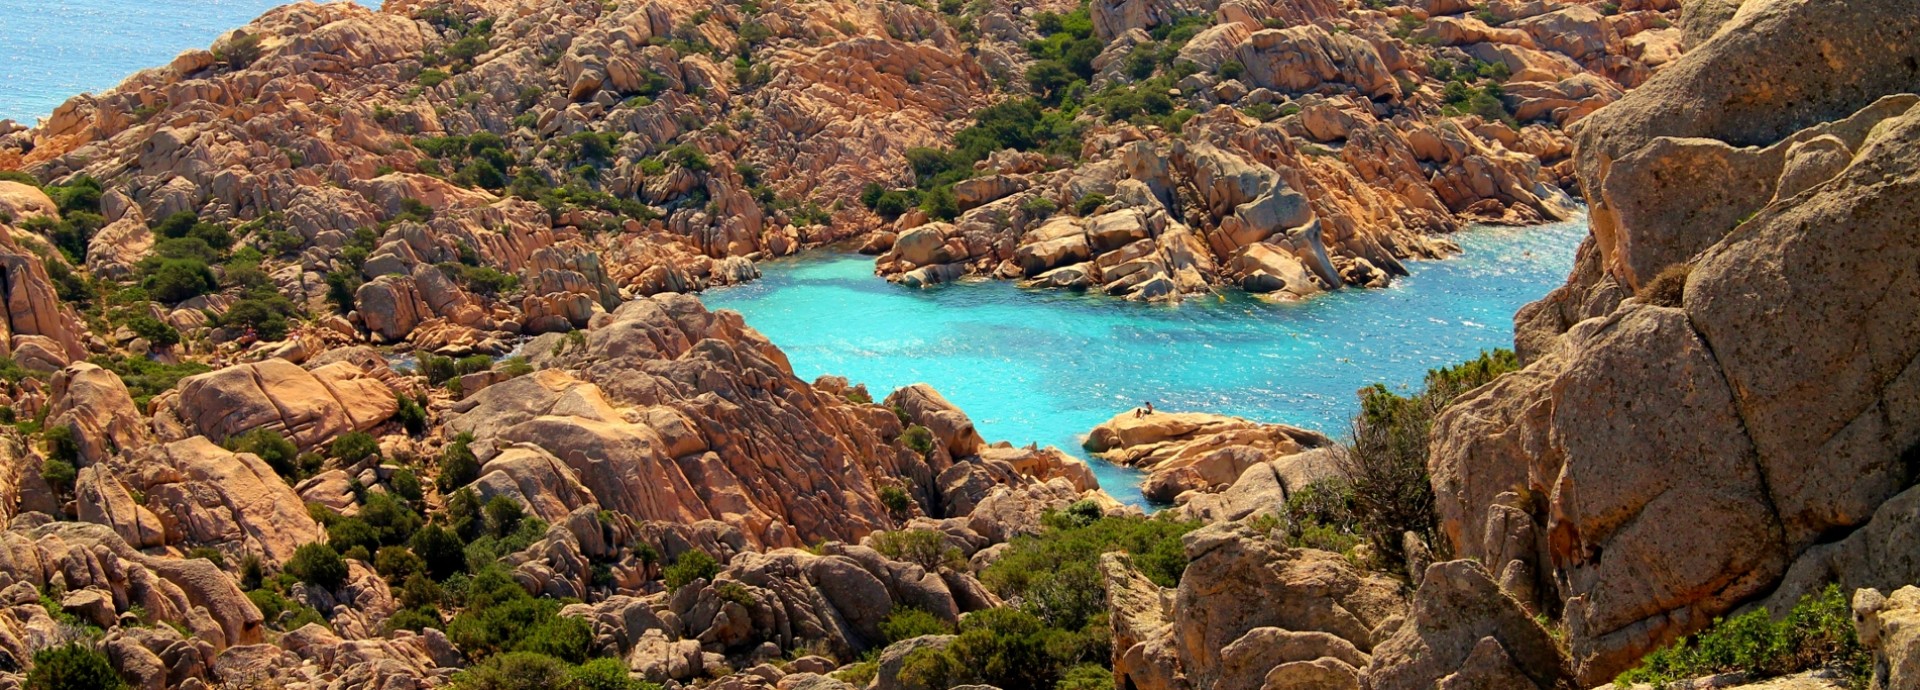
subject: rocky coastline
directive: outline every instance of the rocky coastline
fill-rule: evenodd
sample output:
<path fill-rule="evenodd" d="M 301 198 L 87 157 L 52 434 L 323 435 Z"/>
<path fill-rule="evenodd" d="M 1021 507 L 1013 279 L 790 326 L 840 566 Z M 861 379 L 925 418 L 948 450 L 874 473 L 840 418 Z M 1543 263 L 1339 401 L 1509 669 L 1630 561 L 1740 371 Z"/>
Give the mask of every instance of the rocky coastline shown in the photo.
<path fill-rule="evenodd" d="M 378 12 L 350 3 L 294 3 L 102 94 L 75 97 L 34 128 L 0 125 L 0 687 L 498 690 L 1562 689 L 1701 680 L 1716 687 L 1914 688 L 1920 656 L 1915 471 L 1919 332 L 1920 14 L 1894 0 L 1511 2 L 823 2 L 395 0 Z M 756 277 L 755 261 L 850 239 L 876 255 L 875 272 L 911 286 L 981 275 L 1156 301 L 1232 286 L 1289 300 L 1344 286 L 1387 286 L 1403 259 L 1447 254 L 1446 233 L 1470 222 L 1525 224 L 1565 217 L 1576 197 L 1588 204 L 1590 232 L 1567 283 L 1514 315 L 1514 347 L 1431 372 L 1418 391 L 1368 387 L 1343 437 L 1199 412 L 1122 413 L 1088 433 L 1086 450 L 1147 473 L 1146 494 L 1174 505 L 1149 516 L 1102 493 L 1089 466 L 1060 450 L 985 439 L 966 413 L 924 384 L 880 392 L 832 375 L 802 381 L 777 343 L 691 293 Z"/>

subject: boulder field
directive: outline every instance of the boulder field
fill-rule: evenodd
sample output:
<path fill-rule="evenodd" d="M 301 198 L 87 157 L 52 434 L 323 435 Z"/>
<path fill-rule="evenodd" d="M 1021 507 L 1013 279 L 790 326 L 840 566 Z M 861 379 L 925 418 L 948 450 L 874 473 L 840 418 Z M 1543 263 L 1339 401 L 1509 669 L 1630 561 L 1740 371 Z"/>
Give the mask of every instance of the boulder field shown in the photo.
<path fill-rule="evenodd" d="M 391 0 L 378 12 L 354 3 L 293 3 L 102 93 L 76 96 L 33 127 L 0 123 L 0 687 L 46 688 L 59 670 L 108 674 L 135 688 L 576 688 L 851 689 L 1379 690 L 1596 687 L 1729 616 L 1783 614 L 1814 593 L 1849 600 L 1821 621 L 1862 667 L 1793 674 L 1760 687 L 1834 688 L 1847 669 L 1885 689 L 1918 684 L 1920 320 L 1920 15 L 1894 0 L 1629 0 L 1610 2 L 1044 0 L 1032 1 Z M 1346 438 L 1198 411 L 1123 413 L 1089 431 L 1086 451 L 1144 472 L 1153 515 L 1103 494 L 1090 466 L 1063 451 L 984 438 L 967 413 L 924 384 L 881 392 L 830 374 L 802 381 L 778 345 L 695 293 L 757 278 L 755 262 L 844 241 L 876 256 L 875 273 L 909 287 L 982 276 L 1161 302 L 1229 287 L 1291 300 L 1346 286 L 1386 287 L 1409 261 L 1453 252 L 1445 235 L 1470 223 L 1531 224 L 1570 218 L 1585 201 L 1591 229 L 1566 283 L 1513 317 L 1517 368 L 1476 388 L 1380 411 L 1381 458 L 1414 462 L 1361 477 Z"/>

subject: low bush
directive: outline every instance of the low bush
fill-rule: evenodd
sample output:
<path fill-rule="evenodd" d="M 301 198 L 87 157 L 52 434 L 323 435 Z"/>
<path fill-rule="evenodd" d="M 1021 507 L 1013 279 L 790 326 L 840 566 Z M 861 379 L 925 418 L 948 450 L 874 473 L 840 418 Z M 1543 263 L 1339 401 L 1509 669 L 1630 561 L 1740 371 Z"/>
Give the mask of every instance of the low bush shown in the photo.
<path fill-rule="evenodd" d="M 1045 518 L 1046 529 L 1040 534 L 1014 538 L 1003 555 L 981 573 L 982 583 L 1005 600 L 1021 600 L 1021 608 L 1055 627 L 1079 632 L 1104 615 L 1105 609 L 1103 582 L 1097 571 L 1098 558 L 1106 552 L 1123 551 L 1131 554 L 1134 565 L 1149 579 L 1164 587 L 1176 586 L 1187 562 L 1180 538 L 1197 527 L 1198 523 L 1132 516 L 1096 518 L 1086 522 L 1067 513 L 1049 513 Z"/>
<path fill-rule="evenodd" d="M 31 667 L 22 686 L 26 690 L 121 690 L 127 686 L 115 671 L 106 654 L 95 649 L 87 643 L 77 641 L 41 649 L 33 654 Z"/>
<path fill-rule="evenodd" d="M 439 475 L 435 482 L 443 494 L 449 494 L 477 479 L 479 475 L 480 464 L 470 446 L 475 437 L 463 432 L 455 437 L 443 452 Z"/>
<path fill-rule="evenodd" d="M 1351 420 L 1351 439 L 1342 456 L 1342 469 L 1351 492 L 1352 513 L 1357 534 L 1370 543 L 1388 568 L 1404 568 L 1403 535 L 1410 532 L 1423 537 L 1430 546 L 1441 550 L 1446 543 L 1438 538 L 1438 516 L 1430 479 L 1427 473 L 1428 439 L 1433 420 L 1455 397 L 1520 367 L 1517 357 L 1510 350 L 1496 350 L 1457 366 L 1428 371 L 1425 390 L 1406 397 L 1377 384 L 1360 390 L 1361 411 Z"/>
<path fill-rule="evenodd" d="M 495 655 L 516 652 L 531 652 L 546 655 L 571 663 L 586 661 L 593 641 L 592 629 L 581 619 L 557 615 L 562 603 L 557 600 L 531 597 L 504 567 L 496 563 L 480 570 L 467 585 L 462 601 L 463 609 L 447 624 L 446 633 L 469 657 L 482 660 Z"/>
<path fill-rule="evenodd" d="M 325 618 L 315 609 L 292 600 L 275 591 L 257 588 L 247 592 L 248 599 L 261 611 L 265 623 L 272 629 L 285 632 L 295 630 L 311 623 L 327 625 Z"/>
<path fill-rule="evenodd" d="M 1007 688 L 1051 688 L 1064 679 L 1069 668 L 1106 662 L 1111 654 L 1111 644 L 1105 624 L 1085 631 L 1071 631 L 1047 626 L 1040 618 L 1018 609 L 996 608 L 974 612 L 960 621 L 958 637 L 943 649 L 918 649 L 905 657 L 898 677 L 905 686 L 950 687 L 960 684 L 981 683 Z"/>
<path fill-rule="evenodd" d="M 348 575 L 348 569 L 345 561 L 334 547 L 323 543 L 310 543 L 299 547 L 285 566 L 286 571 L 303 582 L 332 590 L 344 583 Z"/>
<path fill-rule="evenodd" d="M 380 448 L 377 441 L 367 432 L 354 431 L 343 434 L 332 441 L 328 447 L 328 455 L 344 464 L 349 464 L 380 455 Z"/>
<path fill-rule="evenodd" d="M 712 580 L 721 570 L 720 564 L 710 555 L 696 548 L 682 553 L 673 564 L 666 567 L 663 572 L 665 583 L 669 590 L 674 590 L 698 580 Z"/>
<path fill-rule="evenodd" d="M 960 549 L 947 545 L 945 534 L 935 530 L 918 529 L 875 533 L 871 544 L 875 550 L 890 558 L 916 564 L 931 572 L 937 572 L 941 566 L 957 570 L 962 569 L 965 564 Z"/>
<path fill-rule="evenodd" d="M 922 636 L 951 634 L 955 628 L 952 624 L 923 609 L 901 605 L 893 608 L 881 624 L 881 630 L 889 644 Z"/>
<path fill-rule="evenodd" d="M 259 457 L 290 483 L 295 483 L 309 476 L 314 468 L 301 467 L 299 448 L 276 430 L 262 427 L 254 429 L 240 435 L 228 438 L 222 445 L 230 451 L 251 453 Z"/>
<path fill-rule="evenodd" d="M 1659 688 L 1678 681 L 1722 673 L 1744 673 L 1748 682 L 1814 669 L 1826 669 L 1844 677 L 1852 688 L 1866 689 L 1873 670 L 1872 653 L 1857 641 L 1848 595 L 1837 585 L 1829 585 L 1823 591 L 1805 596 L 1781 619 L 1776 620 L 1763 608 L 1728 619 L 1716 619 L 1709 628 L 1644 657 L 1638 667 L 1616 678 L 1615 686 L 1624 688 L 1641 682 Z"/>
<path fill-rule="evenodd" d="M 887 485 L 879 488 L 878 497 L 881 503 L 893 516 L 900 517 L 910 515 L 915 503 L 912 497 L 903 489 L 897 486 Z"/>

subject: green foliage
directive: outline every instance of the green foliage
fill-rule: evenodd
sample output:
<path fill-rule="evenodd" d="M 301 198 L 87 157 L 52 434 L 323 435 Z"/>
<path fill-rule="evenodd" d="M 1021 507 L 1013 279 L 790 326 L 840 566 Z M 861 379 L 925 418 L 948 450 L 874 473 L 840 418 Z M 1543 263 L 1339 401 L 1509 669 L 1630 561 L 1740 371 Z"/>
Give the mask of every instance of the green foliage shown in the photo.
<path fill-rule="evenodd" d="M 443 580 L 466 569 L 465 545 L 462 539 L 453 531 L 437 524 L 429 524 L 413 534 L 410 540 L 411 551 L 422 559 L 426 574 L 435 580 Z"/>
<path fill-rule="evenodd" d="M 192 361 L 185 361 L 175 364 L 166 364 L 143 357 L 111 357 L 102 355 L 89 358 L 89 362 L 112 371 L 120 377 L 129 390 L 137 407 L 144 409 L 152 397 L 172 388 L 181 378 L 211 371 L 207 365 Z"/>
<path fill-rule="evenodd" d="M 661 690 L 659 685 L 633 678 L 621 660 L 610 658 L 600 658 L 588 661 L 574 668 L 570 673 L 577 690 Z"/>
<path fill-rule="evenodd" d="M 1075 205 L 1075 214 L 1083 216 L 1090 215 L 1109 202 L 1109 198 L 1102 194 L 1096 193 L 1089 193 L 1078 200 Z"/>
<path fill-rule="evenodd" d="M 42 461 L 40 473 L 43 480 L 58 494 L 65 495 L 71 492 L 74 487 L 77 476 L 77 470 L 71 461 L 50 457 Z M 66 427 L 55 427 L 62 430 Z"/>
<path fill-rule="evenodd" d="M 690 144 L 681 144 L 667 151 L 664 155 L 665 160 L 690 171 L 703 172 L 711 170 L 712 166 L 710 161 L 700 149 Z"/>
<path fill-rule="evenodd" d="M 1403 397 L 1378 384 L 1360 390 L 1361 411 L 1351 422 L 1351 440 L 1344 457 L 1343 467 L 1352 492 L 1353 515 L 1361 534 L 1390 567 L 1404 567 L 1403 534 L 1412 531 L 1437 548 L 1445 545 L 1438 537 L 1438 517 L 1427 467 L 1427 442 L 1433 419 L 1458 395 L 1490 382 L 1501 374 L 1519 369 L 1519 361 L 1512 351 L 1497 350 L 1453 367 L 1428 371 L 1425 390 L 1418 394 Z"/>
<path fill-rule="evenodd" d="M 348 568 L 345 561 L 334 547 L 324 543 L 310 543 L 299 547 L 285 566 L 286 571 L 303 582 L 332 590 L 344 583 L 348 575 Z"/>
<path fill-rule="evenodd" d="M 205 261 L 198 259 L 169 259 L 157 253 L 140 262 L 141 286 L 158 300 L 170 304 L 175 304 L 214 291 L 217 287 L 217 280 Z"/>
<path fill-rule="evenodd" d="M 1828 669 L 1848 680 L 1851 687 L 1865 689 L 1873 669 L 1872 653 L 1857 641 L 1847 593 L 1835 583 L 1818 593 L 1805 596 L 1780 620 L 1774 620 L 1766 609 L 1757 609 L 1730 619 L 1717 619 L 1707 630 L 1643 657 L 1640 666 L 1615 679 L 1617 688 L 1643 682 L 1659 688 L 1671 683 L 1702 676 L 1735 672 L 1744 673 L 1752 681 L 1814 669 Z"/>
<path fill-rule="evenodd" d="M 468 484 L 478 478 L 480 466 L 476 456 L 469 446 L 473 440 L 472 434 L 462 433 L 455 437 L 443 452 L 439 477 L 435 480 L 443 494 L 450 494 L 455 490 Z"/>
<path fill-rule="evenodd" d="M 566 662 L 547 655 L 528 652 L 513 652 L 498 655 L 470 667 L 455 675 L 451 685 L 457 690 L 567 690 L 573 686 Z"/>
<path fill-rule="evenodd" d="M 327 624 L 324 618 L 317 610 L 292 600 L 275 591 L 257 588 L 247 592 L 247 598 L 260 610 L 267 625 L 274 630 L 284 631 L 293 631 L 310 623 Z"/>
<path fill-rule="evenodd" d="M 421 482 L 412 468 L 403 467 L 396 470 L 389 481 L 389 485 L 393 493 L 402 500 L 416 504 L 424 499 Z"/>
<path fill-rule="evenodd" d="M 902 442 L 909 449 L 925 457 L 931 455 L 936 445 L 935 439 L 930 429 L 924 426 L 914 424 L 907 427 L 900 436 Z"/>
<path fill-rule="evenodd" d="M 70 465 L 79 461 L 79 447 L 71 427 L 66 425 L 55 425 L 42 432 L 48 460 L 64 462 Z"/>
<path fill-rule="evenodd" d="M 298 447 L 274 429 L 260 427 L 227 439 L 222 445 L 231 451 L 251 453 L 259 457 L 290 483 L 295 483 L 310 475 L 314 469 L 300 466 L 300 452 Z"/>
<path fill-rule="evenodd" d="M 490 498 L 483 508 L 488 529 L 497 537 L 505 537 L 518 529 L 524 517 L 524 511 L 521 505 L 512 498 L 502 495 L 497 495 Z"/>
<path fill-rule="evenodd" d="M 218 320 L 219 326 L 251 334 L 262 340 L 277 341 L 285 338 L 289 330 L 287 315 L 296 309 L 295 304 L 272 287 L 263 286 L 247 291 L 242 298 L 234 302 Z"/>
<path fill-rule="evenodd" d="M 181 336 L 178 330 L 171 324 L 155 317 L 145 311 L 133 311 L 116 320 L 150 343 L 152 347 L 163 349 L 178 344 Z"/>
<path fill-rule="evenodd" d="M 394 419 L 402 424 L 409 434 L 417 436 L 427 429 L 428 415 L 426 410 L 416 399 L 397 393 L 395 395 L 397 407 Z"/>
<path fill-rule="evenodd" d="M 447 624 L 446 632 L 451 640 L 472 658 L 480 659 L 511 652 L 532 652 L 552 656 L 571 663 L 585 661 L 592 645 L 592 631 L 586 622 L 576 618 L 558 616 L 561 602 L 553 599 L 531 597 L 503 566 L 492 564 L 477 572 L 465 588 L 462 611 Z"/>
<path fill-rule="evenodd" d="M 42 648 L 34 653 L 31 667 L 22 686 L 26 690 L 121 690 L 127 686 L 113 668 L 106 654 L 95 649 L 85 642 L 71 642 L 63 645 Z"/>
<path fill-rule="evenodd" d="M 673 564 L 664 569 L 663 574 L 666 586 L 672 591 L 698 580 L 712 580 L 720 571 L 720 565 L 713 557 L 702 550 L 695 548 L 682 553 Z"/>
<path fill-rule="evenodd" d="M 42 190 L 53 200 L 63 216 L 79 211 L 98 213 L 103 187 L 98 181 L 82 173 L 61 184 L 43 185 Z"/>
<path fill-rule="evenodd" d="M 943 566 L 957 570 L 964 568 L 964 559 L 959 550 L 947 544 L 945 534 L 935 530 L 918 529 L 874 533 L 871 547 L 890 558 L 916 564 L 931 572 L 936 572 Z"/>
<path fill-rule="evenodd" d="M 378 443 L 368 432 L 354 431 L 343 434 L 332 441 L 328 447 L 328 455 L 346 464 L 357 462 L 370 457 L 377 457 L 381 454 Z"/>
<path fill-rule="evenodd" d="M 1112 670 L 1098 664 L 1082 664 L 1066 669 L 1059 682 L 1055 684 L 1054 690 L 1114 690 L 1114 674 Z"/>
<path fill-rule="evenodd" d="M 405 582 L 407 578 L 423 571 L 425 567 L 423 559 L 404 546 L 383 546 L 375 553 L 374 562 L 375 570 L 391 584 L 398 585 Z"/>
<path fill-rule="evenodd" d="M 1082 632 L 1047 626 L 1041 619 L 1020 609 L 996 608 L 976 612 L 961 620 L 958 637 L 944 649 L 919 649 L 905 657 L 899 675 L 904 686 L 947 687 L 960 684 L 981 683 L 1010 688 L 1049 688 L 1060 682 L 1070 668 L 1107 661 L 1112 650 L 1105 621 Z"/>
<path fill-rule="evenodd" d="M 897 486 L 887 485 L 879 488 L 878 497 L 883 506 L 887 508 L 890 513 L 896 516 L 902 516 L 909 515 L 914 505 L 912 497 L 903 489 Z"/>
<path fill-rule="evenodd" d="M 1049 198 L 1036 195 L 1023 200 L 1020 205 L 1020 209 L 1035 220 L 1043 220 L 1052 216 L 1058 211 L 1058 205 Z"/>
<path fill-rule="evenodd" d="M 248 67 L 260 58 L 263 52 L 259 35 L 254 33 L 233 38 L 212 50 L 214 58 L 228 69 L 236 71 Z"/>
<path fill-rule="evenodd" d="M 1311 548 L 1347 554 L 1360 540 L 1357 522 L 1353 513 L 1353 492 L 1344 480 L 1330 479 L 1312 483 L 1291 493 L 1285 505 L 1288 531 L 1286 535 L 1288 545 L 1299 548 Z"/>
<path fill-rule="evenodd" d="M 488 267 L 459 264 L 442 264 L 437 266 L 451 279 L 470 292 L 487 296 L 496 296 L 502 293 L 509 292 L 518 287 L 519 281 L 517 276 Z"/>
<path fill-rule="evenodd" d="M 955 628 L 952 624 L 925 610 L 910 606 L 901 605 L 893 608 L 882 622 L 880 626 L 888 644 L 921 636 L 951 634 Z"/>
<path fill-rule="evenodd" d="M 328 543 L 343 553 L 358 546 L 371 554 L 383 546 L 405 544 L 421 527 L 423 521 L 419 515 L 390 494 L 382 492 L 368 492 L 361 510 L 355 516 L 338 518 L 328 525 Z"/>
<path fill-rule="evenodd" d="M 1187 562 L 1180 538 L 1197 527 L 1197 523 L 1132 516 L 1086 518 L 1059 513 L 1048 515 L 1043 533 L 1015 538 L 1005 553 L 981 573 L 982 583 L 1004 599 L 1020 599 L 1023 609 L 1053 626 L 1071 630 L 1083 629 L 1104 612 L 1103 584 L 1096 567 L 1099 556 L 1119 550 L 1131 554 L 1134 565 L 1147 577 L 1163 587 L 1176 586 Z"/>

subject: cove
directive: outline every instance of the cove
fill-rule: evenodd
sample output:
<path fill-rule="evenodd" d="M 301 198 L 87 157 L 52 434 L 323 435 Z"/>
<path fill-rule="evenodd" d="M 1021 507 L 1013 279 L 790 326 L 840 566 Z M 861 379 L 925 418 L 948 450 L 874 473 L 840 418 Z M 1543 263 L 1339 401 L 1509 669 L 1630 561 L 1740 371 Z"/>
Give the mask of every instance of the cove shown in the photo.
<path fill-rule="evenodd" d="M 967 413 L 987 440 L 1054 445 L 1085 459 L 1079 443 L 1090 428 L 1146 400 L 1166 411 L 1207 411 L 1306 427 L 1340 438 L 1358 405 L 1355 391 L 1376 381 L 1403 391 L 1419 385 L 1428 369 L 1463 361 L 1486 349 L 1511 347 L 1511 317 L 1517 309 L 1563 283 L 1587 226 L 1584 216 L 1564 222 L 1524 228 L 1477 227 L 1453 235 L 1464 254 L 1446 260 L 1409 263 L 1412 274 L 1384 290 L 1345 289 L 1297 304 L 1271 304 L 1237 292 L 1173 305 L 1137 304 L 1095 294 L 1020 288 L 1009 282 L 976 280 L 924 289 L 899 287 L 873 275 L 871 257 L 829 251 L 761 263 L 762 280 L 702 294 L 708 307 L 735 310 L 786 353 L 801 379 L 833 373 L 867 385 L 877 399 L 899 386 L 927 382 Z M 1144 506 L 1138 472 L 1094 460 L 1102 487 L 1122 501 Z"/>

